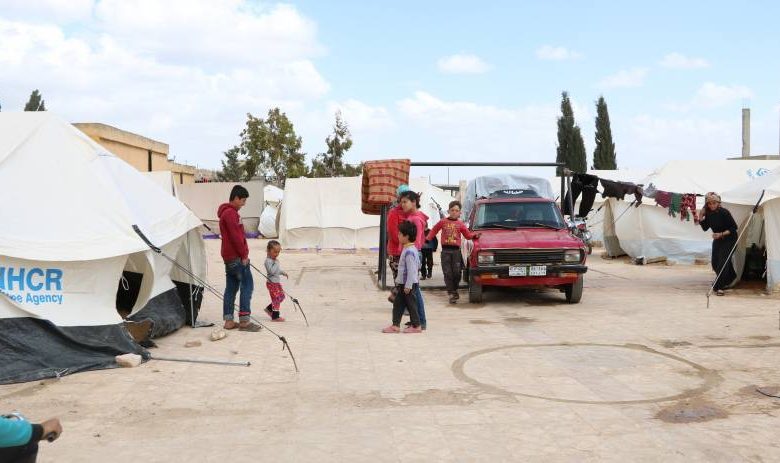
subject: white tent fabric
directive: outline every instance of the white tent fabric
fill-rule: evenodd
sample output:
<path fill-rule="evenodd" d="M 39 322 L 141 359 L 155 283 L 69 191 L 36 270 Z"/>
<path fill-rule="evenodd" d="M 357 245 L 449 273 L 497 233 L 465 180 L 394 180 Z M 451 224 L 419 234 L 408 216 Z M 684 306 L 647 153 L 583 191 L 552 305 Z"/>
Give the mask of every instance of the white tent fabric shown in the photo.
<path fill-rule="evenodd" d="M 144 250 L 145 246 L 129 225 L 138 224 L 156 243 L 168 243 L 199 223 L 198 219 L 170 195 L 161 195 L 154 183 L 66 122 L 47 112 L 18 114 L 2 112 L 0 116 L 0 183 L 5 191 L 16 192 L 21 200 L 5 201 L 2 208 L 3 224 L 0 228 L 0 256 L 52 261 L 80 261 L 125 255 Z"/>
<path fill-rule="evenodd" d="M 746 230 L 743 234 L 738 247 L 737 264 L 740 268 L 744 261 L 744 250 L 754 243 L 760 246 L 765 244 L 767 253 L 767 290 L 772 291 L 780 291 L 780 167 L 766 175 L 738 186 L 721 194 L 723 205 L 732 212 L 740 210 L 740 215 L 749 217 L 753 207 L 757 204 L 761 206 L 748 227 L 745 221 L 739 222 L 741 231 Z M 760 197 L 762 202 L 757 203 Z"/>
<path fill-rule="evenodd" d="M 151 180 L 164 191 L 177 198 L 178 194 L 177 184 L 171 171 L 151 171 L 142 173 Z"/>
<path fill-rule="evenodd" d="M 284 194 L 283 190 L 273 185 L 266 185 L 264 188 L 264 200 L 265 204 L 259 220 L 258 231 L 266 238 L 278 238 L 278 227 L 279 215 Z"/>
<path fill-rule="evenodd" d="M 267 204 L 271 204 L 278 205 L 283 199 L 284 194 L 284 190 L 281 189 L 273 185 L 266 185 L 263 190 L 264 196 L 264 202 Z"/>
<path fill-rule="evenodd" d="M 258 227 L 259 232 L 266 238 L 278 238 L 278 221 L 280 209 L 278 203 L 276 204 L 267 204 L 263 210 Z"/>
<path fill-rule="evenodd" d="M 257 232 L 260 216 L 265 205 L 264 200 L 264 192 L 265 182 L 258 180 L 246 182 L 213 182 L 186 184 L 177 186 L 178 197 L 198 218 L 209 226 L 217 234 L 219 230 L 217 212 L 220 205 L 229 201 L 229 196 L 232 189 L 237 184 L 245 187 L 250 194 L 245 205 L 240 212 L 246 232 Z"/>
<path fill-rule="evenodd" d="M 199 226 L 201 222 L 177 199 L 161 190 L 155 183 L 107 151 L 71 125 L 48 112 L 0 113 L 0 183 L 6 191 L 17 192 L 21 200 L 4 202 L 2 226 L 0 230 L 0 289 L 7 297 L 0 297 L 0 318 L 28 317 L 46 319 L 58 326 L 90 326 L 116 324 L 122 321 L 116 310 L 117 287 L 125 267 L 135 265 L 144 268 L 148 287 L 138 299 L 136 310 L 144 306 L 150 298 L 172 287 L 170 263 L 163 263 L 134 232 L 132 226 L 137 224 L 150 240 L 174 255 L 189 231 Z"/>
<path fill-rule="evenodd" d="M 685 263 L 691 263 L 697 258 L 709 258 L 711 246 L 711 233 L 702 231 L 693 221 L 683 221 L 678 217 L 670 217 L 666 209 L 656 206 L 655 201 L 645 197 L 640 207 L 627 208 L 627 203 L 609 199 L 607 206 L 611 208 L 615 231 L 620 247 L 632 258 L 642 257 L 649 258 L 665 257 L 670 260 Z M 722 192 L 750 180 L 761 177 L 780 165 L 780 161 L 759 161 L 726 160 L 722 161 L 672 161 L 652 173 L 640 182 L 646 187 L 652 183 L 657 189 L 670 192 L 704 194 L 711 191 Z M 738 224 L 746 217 L 745 211 L 731 211 Z M 697 209 L 703 208 L 703 197 L 697 200 Z"/>
<path fill-rule="evenodd" d="M 361 210 L 361 177 L 342 177 L 340 178 L 296 178 L 287 180 L 281 210 L 279 228 L 280 239 L 285 247 L 299 249 L 305 248 L 328 249 L 364 249 L 377 248 L 379 244 L 379 216 L 363 214 Z M 422 194 L 421 208 L 429 217 L 429 226 L 433 226 L 439 219 L 439 213 L 431 198 L 435 199 L 445 211 L 452 198 L 448 193 L 432 185 L 425 178 L 412 178 L 410 182 L 410 189 Z"/>

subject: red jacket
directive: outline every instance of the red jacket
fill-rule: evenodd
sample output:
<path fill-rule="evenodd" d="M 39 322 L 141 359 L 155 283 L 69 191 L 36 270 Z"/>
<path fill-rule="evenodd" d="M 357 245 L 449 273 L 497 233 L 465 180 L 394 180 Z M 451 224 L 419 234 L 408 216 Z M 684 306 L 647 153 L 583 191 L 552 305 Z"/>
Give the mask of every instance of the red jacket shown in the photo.
<path fill-rule="evenodd" d="M 405 220 L 409 221 L 415 224 L 417 231 L 417 235 L 415 241 L 415 246 L 419 252 L 424 244 L 425 240 L 425 234 L 424 232 L 427 227 L 428 216 L 418 209 L 416 212 L 405 217 L 404 221 Z"/>
<path fill-rule="evenodd" d="M 388 213 L 387 222 L 387 230 L 388 236 L 387 251 L 389 256 L 400 256 L 403 249 L 403 247 L 398 240 L 398 229 L 401 222 L 409 220 L 417 226 L 417 236 L 415 242 L 415 246 L 418 250 L 422 248 L 425 240 L 424 232 L 428 219 L 428 215 L 419 210 L 409 216 L 405 214 L 400 206 L 393 207 Z"/>
<path fill-rule="evenodd" d="M 238 210 L 228 203 L 225 203 L 219 206 L 218 211 L 220 233 L 222 238 L 221 249 L 222 258 L 226 262 L 237 259 L 248 259 L 249 251 L 244 229 Z"/>
<path fill-rule="evenodd" d="M 460 247 L 461 243 L 461 235 L 465 236 L 468 239 L 473 239 L 473 234 L 461 220 L 446 218 L 440 220 L 429 233 L 426 239 L 431 240 L 441 229 L 441 246 Z"/>
<path fill-rule="evenodd" d="M 395 206 L 388 212 L 387 221 L 387 231 L 388 235 L 387 240 L 387 252 L 389 256 L 400 256 L 402 248 L 398 239 L 398 229 L 399 225 L 404 219 L 403 217 L 404 213 L 400 206 Z"/>

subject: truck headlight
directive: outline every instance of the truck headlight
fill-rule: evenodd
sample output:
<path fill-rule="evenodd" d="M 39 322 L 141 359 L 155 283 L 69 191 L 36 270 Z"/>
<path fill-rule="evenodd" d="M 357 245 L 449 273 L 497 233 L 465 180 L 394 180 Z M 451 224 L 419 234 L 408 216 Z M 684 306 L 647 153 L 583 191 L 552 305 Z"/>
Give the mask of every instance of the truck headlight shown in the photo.
<path fill-rule="evenodd" d="M 581 251 L 578 249 L 574 250 L 569 250 L 565 251 L 564 257 L 564 261 L 568 263 L 576 263 L 580 262 L 582 258 Z"/>
<path fill-rule="evenodd" d="M 494 259 L 494 253 L 492 252 L 480 252 L 478 255 L 478 264 L 481 265 L 490 265 L 494 264 L 495 260 Z"/>

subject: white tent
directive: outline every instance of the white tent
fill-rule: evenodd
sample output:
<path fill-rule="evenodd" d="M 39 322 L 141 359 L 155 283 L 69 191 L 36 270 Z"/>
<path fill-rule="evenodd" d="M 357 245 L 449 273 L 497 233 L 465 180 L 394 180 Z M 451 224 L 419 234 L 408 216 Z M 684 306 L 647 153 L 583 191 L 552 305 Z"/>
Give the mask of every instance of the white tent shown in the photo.
<path fill-rule="evenodd" d="M 723 205 L 734 214 L 743 217 L 750 217 L 753 207 L 758 204 L 757 214 L 750 221 L 744 220 L 738 223 L 740 227 L 741 237 L 735 258 L 735 267 L 739 276 L 744 263 L 745 249 L 756 243 L 759 247 L 766 246 L 767 257 L 766 266 L 767 290 L 772 291 L 780 291 L 780 169 L 776 169 L 770 173 L 752 181 L 746 182 L 721 194 Z"/>
<path fill-rule="evenodd" d="M 232 189 L 237 184 L 245 187 L 250 194 L 245 206 L 240 211 L 243 224 L 247 233 L 257 232 L 261 214 L 264 207 L 264 192 L 265 182 L 257 180 L 246 182 L 212 182 L 177 185 L 177 197 L 204 223 L 209 226 L 214 233 L 219 233 L 219 220 L 217 212 L 220 205 L 229 201 L 229 196 Z"/>
<path fill-rule="evenodd" d="M 177 184 L 171 171 L 154 171 L 150 172 L 144 172 L 143 174 L 152 181 L 165 192 L 175 197 L 178 197 L 178 191 Z"/>
<path fill-rule="evenodd" d="M 129 309 L 135 315 L 145 311 L 153 320 L 159 309 L 183 309 L 172 280 L 171 264 L 151 252 L 131 227 L 137 224 L 148 238 L 172 256 L 179 256 L 189 232 L 200 225 L 200 221 L 174 197 L 164 192 L 153 182 L 66 122 L 47 112 L 4 113 L 0 114 L 0 184 L 8 195 L 2 209 L 3 220 L 0 229 L 0 322 L 0 383 L 33 380 L 61 373 L 112 366 L 114 354 L 141 350 L 129 337 L 117 310 L 118 288 L 123 285 L 134 292 Z M 138 287 L 132 288 L 125 275 L 138 275 Z M 197 273 L 203 272 L 199 264 L 192 269 Z"/>
<path fill-rule="evenodd" d="M 610 198 L 606 205 L 604 226 L 605 244 L 610 255 L 628 254 L 632 258 L 642 257 L 649 258 L 665 257 L 672 261 L 691 263 L 697 258 L 709 258 L 711 251 L 711 232 L 704 232 L 693 220 L 687 221 L 669 215 L 667 209 L 657 206 L 654 200 L 645 197 L 640 207 L 628 207 L 633 197 L 621 202 Z M 647 187 L 651 184 L 660 190 L 677 193 L 702 195 L 710 191 L 721 192 L 763 175 L 780 165 L 779 161 L 724 160 L 720 161 L 671 161 L 649 175 L 640 182 Z M 738 222 L 746 217 L 741 211 L 734 211 L 734 218 Z M 697 209 L 703 208 L 703 197 L 697 200 Z"/>
<path fill-rule="evenodd" d="M 266 238 L 278 238 L 278 225 L 280 214 L 280 204 L 283 199 L 284 191 L 273 185 L 266 185 L 264 188 L 264 201 L 265 205 L 263 209 L 259 220 L 258 231 Z"/>
<path fill-rule="evenodd" d="M 340 178 L 296 178 L 287 180 L 281 210 L 279 229 L 280 239 L 285 247 L 291 248 L 342 249 L 364 249 L 377 248 L 379 244 L 379 216 L 365 215 L 361 210 L 361 177 L 342 177 Z M 446 192 L 431 185 L 425 178 L 415 178 L 410 180 L 410 188 L 415 191 L 421 193 L 421 208 L 429 217 L 429 226 L 433 226 L 439 219 L 439 213 L 435 205 L 434 200 L 440 204 L 446 215 L 447 204 L 454 198 Z"/>

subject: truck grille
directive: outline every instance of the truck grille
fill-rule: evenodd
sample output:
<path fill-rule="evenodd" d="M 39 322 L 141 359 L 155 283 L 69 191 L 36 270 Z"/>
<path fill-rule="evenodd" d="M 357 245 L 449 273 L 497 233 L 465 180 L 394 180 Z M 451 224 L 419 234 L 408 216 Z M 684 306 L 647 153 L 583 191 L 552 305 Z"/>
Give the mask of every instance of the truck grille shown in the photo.
<path fill-rule="evenodd" d="M 494 260 L 495 264 L 504 265 L 529 264 L 555 264 L 564 262 L 564 251 L 559 249 L 543 250 L 494 250 Z"/>

